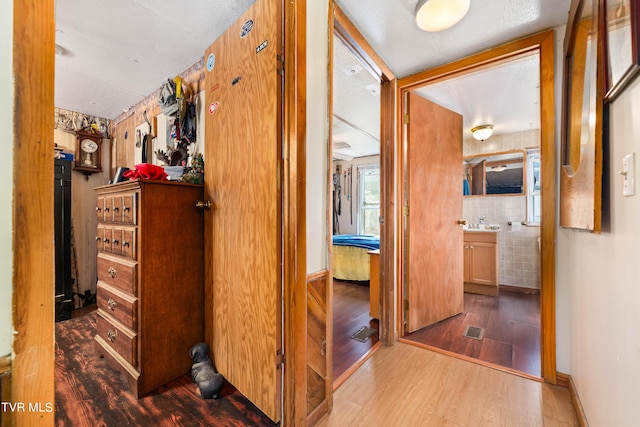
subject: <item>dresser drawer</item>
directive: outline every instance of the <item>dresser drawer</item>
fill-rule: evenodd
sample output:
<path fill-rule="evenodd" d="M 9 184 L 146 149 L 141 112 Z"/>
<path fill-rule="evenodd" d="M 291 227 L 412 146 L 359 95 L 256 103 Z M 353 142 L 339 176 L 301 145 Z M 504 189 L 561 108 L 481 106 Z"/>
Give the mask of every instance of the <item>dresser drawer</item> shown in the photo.
<path fill-rule="evenodd" d="M 136 207 L 137 193 L 127 193 L 125 194 L 113 196 L 113 205 L 112 209 L 113 213 L 113 222 L 116 223 L 128 224 L 132 225 L 136 224 Z"/>
<path fill-rule="evenodd" d="M 137 336 L 120 325 L 118 325 L 116 321 L 109 318 L 99 310 L 96 320 L 96 334 L 102 338 L 106 343 L 129 363 L 134 367 L 137 367 Z"/>
<path fill-rule="evenodd" d="M 97 289 L 97 304 L 99 308 L 108 313 L 114 318 L 132 330 L 137 332 L 137 299 L 130 295 L 109 286 L 101 282 L 98 282 Z"/>
<path fill-rule="evenodd" d="M 137 295 L 137 263 L 128 261 L 123 259 L 119 259 L 103 254 L 99 254 L 97 258 L 97 274 L 99 280 L 109 285 L 135 296 Z"/>

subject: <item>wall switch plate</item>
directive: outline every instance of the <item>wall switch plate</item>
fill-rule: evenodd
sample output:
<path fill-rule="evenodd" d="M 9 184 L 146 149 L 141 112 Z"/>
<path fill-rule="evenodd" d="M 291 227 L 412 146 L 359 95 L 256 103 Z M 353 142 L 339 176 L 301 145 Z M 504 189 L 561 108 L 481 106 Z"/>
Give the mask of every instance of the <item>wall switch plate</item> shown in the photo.
<path fill-rule="evenodd" d="M 623 159 L 623 164 L 622 171 L 619 173 L 624 177 L 623 188 L 623 196 L 631 196 L 635 195 L 635 153 L 627 154 Z"/>

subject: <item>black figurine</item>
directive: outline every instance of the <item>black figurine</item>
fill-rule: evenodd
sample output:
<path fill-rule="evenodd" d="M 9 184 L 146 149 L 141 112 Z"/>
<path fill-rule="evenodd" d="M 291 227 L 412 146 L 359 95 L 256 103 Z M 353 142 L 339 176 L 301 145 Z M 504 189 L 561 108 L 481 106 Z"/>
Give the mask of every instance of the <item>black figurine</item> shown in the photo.
<path fill-rule="evenodd" d="M 209 348 L 207 343 L 202 342 L 193 346 L 190 351 L 190 356 L 194 362 L 191 369 L 191 374 L 192 378 L 197 385 L 203 398 L 208 399 L 218 399 L 218 394 L 222 389 L 224 380 L 223 376 L 216 371 L 208 354 Z"/>

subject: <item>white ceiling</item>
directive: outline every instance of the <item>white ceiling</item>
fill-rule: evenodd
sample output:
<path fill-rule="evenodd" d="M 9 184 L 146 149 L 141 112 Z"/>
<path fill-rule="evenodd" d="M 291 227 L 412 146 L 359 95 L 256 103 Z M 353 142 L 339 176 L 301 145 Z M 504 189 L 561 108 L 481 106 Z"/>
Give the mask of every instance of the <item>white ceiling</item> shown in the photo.
<path fill-rule="evenodd" d="M 166 78 L 174 76 L 201 59 L 206 48 L 252 4 L 255 0 L 194 0 L 184 3 L 166 0 L 56 0 L 56 42 L 62 49 L 62 54 L 56 56 L 55 106 L 111 119 L 155 91 Z M 427 33 L 417 28 L 414 19 L 415 0 L 337 0 L 339 5 L 398 78 L 437 66 L 536 32 L 564 24 L 567 18 L 570 0 L 472 0 L 468 15 L 456 26 L 438 33 Z M 532 64 L 524 62 L 514 70 L 480 75 L 422 90 L 423 96 L 434 97 L 465 116 L 465 129 L 481 121 L 493 121 L 496 133 L 528 128 L 539 119 L 527 114 L 537 100 L 528 97 L 538 83 L 525 78 Z M 336 140 L 357 147 L 356 155 L 369 152 L 365 142 L 378 138 L 378 124 L 371 116 L 378 117 L 379 99 L 367 87 L 374 83 L 366 71 L 348 74 L 339 71 L 353 66 L 353 58 L 335 42 L 336 70 L 333 77 L 337 88 L 341 83 L 342 102 L 336 96 L 334 128 Z M 517 109 L 507 98 L 515 94 L 520 105 Z M 348 132 L 359 137 L 349 137 L 352 142 L 344 141 Z M 521 119 L 511 114 L 520 110 Z M 357 100 L 364 103 L 352 105 Z"/>

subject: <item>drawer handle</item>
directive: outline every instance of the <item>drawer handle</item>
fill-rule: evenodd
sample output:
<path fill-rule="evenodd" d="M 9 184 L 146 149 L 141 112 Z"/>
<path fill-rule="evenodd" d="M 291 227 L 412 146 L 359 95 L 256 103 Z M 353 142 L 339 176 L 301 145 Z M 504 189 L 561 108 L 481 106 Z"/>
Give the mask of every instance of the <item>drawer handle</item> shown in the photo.
<path fill-rule="evenodd" d="M 118 245 L 119 241 L 116 239 L 115 239 L 111 242 L 115 245 Z"/>
<path fill-rule="evenodd" d="M 111 241 L 109 239 L 105 238 L 104 241 L 104 243 L 108 243 L 107 244 Z"/>
<path fill-rule="evenodd" d="M 120 211 L 119 210 L 119 208 L 117 207 L 113 207 L 113 211 L 116 212 Z"/>
<path fill-rule="evenodd" d="M 114 342 L 116 338 L 116 332 L 110 329 L 109 328 L 107 335 L 108 339 L 110 342 Z"/>
<path fill-rule="evenodd" d="M 98 212 L 102 211 L 101 210 L 101 208 L 97 206 L 96 206 L 95 210 Z"/>
<path fill-rule="evenodd" d="M 98 236 L 96 236 L 95 239 L 97 242 L 101 241 L 101 238 Z"/>
<path fill-rule="evenodd" d="M 128 241 L 124 241 L 123 239 L 122 246 L 127 247 L 129 246 L 129 242 Z"/>
<path fill-rule="evenodd" d="M 109 208 L 107 207 L 105 207 L 104 210 L 105 212 L 109 212 Z"/>
<path fill-rule="evenodd" d="M 114 310 L 117 304 L 115 300 L 113 298 L 109 298 L 107 303 L 110 309 L 113 310 Z"/>
<path fill-rule="evenodd" d="M 112 267 L 111 266 L 108 270 L 108 273 L 111 278 L 115 278 L 116 274 L 116 270 Z"/>
<path fill-rule="evenodd" d="M 126 205 L 123 209 L 124 212 L 126 212 L 130 211 L 130 208 L 127 206 Z"/>

